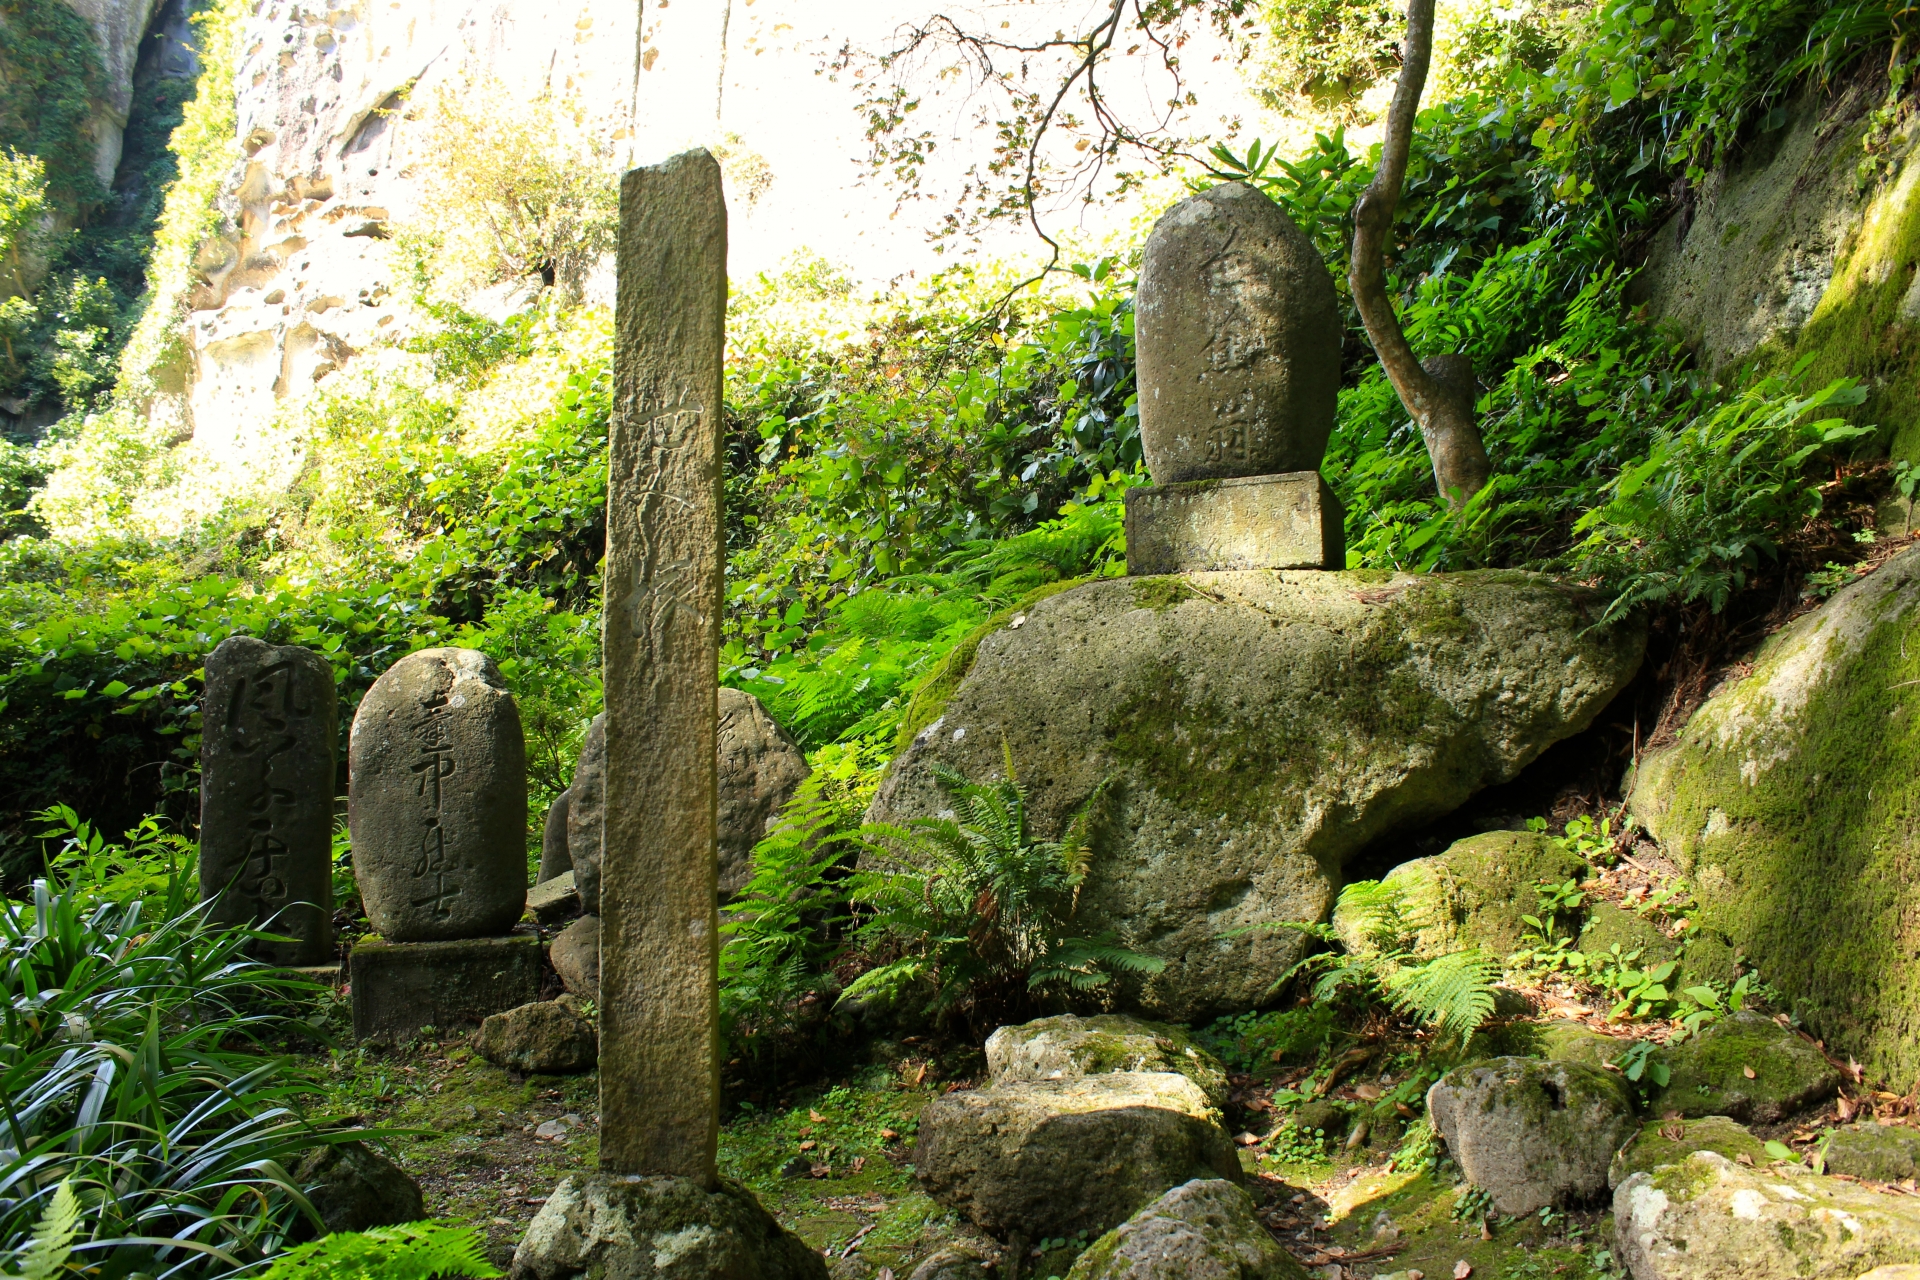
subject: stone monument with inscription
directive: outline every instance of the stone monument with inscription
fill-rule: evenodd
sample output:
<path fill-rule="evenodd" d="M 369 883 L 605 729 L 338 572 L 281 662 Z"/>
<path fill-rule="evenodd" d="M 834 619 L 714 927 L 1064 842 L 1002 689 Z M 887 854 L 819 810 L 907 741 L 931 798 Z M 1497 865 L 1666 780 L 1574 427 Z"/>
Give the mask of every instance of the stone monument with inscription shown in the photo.
<path fill-rule="evenodd" d="M 568 1177 L 547 1199 L 515 1254 L 512 1275 L 526 1280 L 595 1275 L 826 1280 L 821 1256 L 780 1227 L 746 1189 L 718 1178 L 719 1066 L 717 860 L 717 673 L 724 556 L 721 495 L 726 222 L 719 165 L 702 149 L 627 174 L 622 183 L 604 600 L 605 769 L 599 876 L 600 1168 L 594 1177 Z M 576 824 L 583 798 L 577 785 L 571 803 Z"/>
<path fill-rule="evenodd" d="M 262 925 L 289 941 L 263 944 L 261 959 L 287 966 L 322 966 L 333 957 L 331 851 L 337 728 L 337 697 L 331 668 L 322 656 L 301 647 L 271 645 L 250 637 L 236 636 L 223 640 L 205 660 L 199 874 L 203 900 L 211 900 L 210 919 L 222 925 Z"/>
<path fill-rule="evenodd" d="M 1128 567 L 1131 574 L 1267 568 L 1344 568 L 1344 512 L 1318 471 L 1333 425 L 1340 374 L 1341 323 L 1333 281 L 1312 242 L 1273 201 L 1245 183 L 1227 183 L 1178 203 L 1158 220 L 1147 242 L 1135 302 L 1139 413 L 1143 451 L 1154 484 L 1125 494 Z"/>
<path fill-rule="evenodd" d="M 510 933 L 525 909 L 527 824 L 524 744 L 518 710 L 493 660 L 475 650 L 424 649 L 404 657 L 378 679 L 362 700 L 351 730 L 349 748 L 349 817 L 355 873 L 369 921 L 378 937 L 357 945 L 351 958 L 356 1033 L 400 1038 L 423 1025 L 449 1029 L 538 998 L 540 953 L 537 935 Z"/>

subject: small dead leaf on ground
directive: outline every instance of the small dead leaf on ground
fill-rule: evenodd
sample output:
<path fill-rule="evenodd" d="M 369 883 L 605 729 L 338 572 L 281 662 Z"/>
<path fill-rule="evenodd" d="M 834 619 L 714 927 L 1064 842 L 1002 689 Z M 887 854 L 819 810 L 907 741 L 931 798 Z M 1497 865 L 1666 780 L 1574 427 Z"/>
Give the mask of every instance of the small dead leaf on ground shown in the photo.
<path fill-rule="evenodd" d="M 1740 1163 L 1750 1168 L 1755 1166 L 1755 1162 L 1750 1153 L 1742 1152 L 1737 1155 L 1736 1160 Z"/>
<path fill-rule="evenodd" d="M 816 1148 L 817 1143 L 812 1140 L 800 1142 L 798 1149 L 803 1152 L 810 1151 Z"/>
<path fill-rule="evenodd" d="M 808 1114 L 811 1122 L 817 1124 L 824 1123 L 827 1117 L 815 1110 L 810 1109 Z"/>
<path fill-rule="evenodd" d="M 880 1131 L 880 1135 L 883 1141 L 891 1142 L 895 1140 L 900 1136 L 898 1132 L 890 1128 L 884 1128 Z"/>
<path fill-rule="evenodd" d="M 1467 1280 L 1473 1273 L 1474 1269 L 1471 1263 L 1463 1259 L 1456 1262 L 1453 1274 L 1455 1280 Z"/>
<path fill-rule="evenodd" d="M 1757 1078 L 1757 1072 L 1750 1066 L 1743 1066 L 1742 1073 L 1746 1079 L 1752 1080 Z"/>

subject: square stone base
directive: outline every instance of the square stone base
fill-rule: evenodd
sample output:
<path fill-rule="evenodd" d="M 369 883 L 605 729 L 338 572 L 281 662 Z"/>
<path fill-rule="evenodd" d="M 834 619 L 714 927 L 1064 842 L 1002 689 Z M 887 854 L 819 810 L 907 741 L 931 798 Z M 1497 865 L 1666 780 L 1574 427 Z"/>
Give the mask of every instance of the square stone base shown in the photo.
<path fill-rule="evenodd" d="M 355 1038 L 405 1041 L 426 1025 L 441 1031 L 477 1026 L 485 1017 L 539 1000 L 544 966 L 541 943 L 533 933 L 435 942 L 395 943 L 372 938 L 355 945 L 350 956 L 351 992 Z"/>
<path fill-rule="evenodd" d="M 1344 510 L 1318 471 L 1135 488 L 1124 494 L 1128 575 L 1141 576 L 1187 572 L 1262 569 L 1344 569 Z"/>

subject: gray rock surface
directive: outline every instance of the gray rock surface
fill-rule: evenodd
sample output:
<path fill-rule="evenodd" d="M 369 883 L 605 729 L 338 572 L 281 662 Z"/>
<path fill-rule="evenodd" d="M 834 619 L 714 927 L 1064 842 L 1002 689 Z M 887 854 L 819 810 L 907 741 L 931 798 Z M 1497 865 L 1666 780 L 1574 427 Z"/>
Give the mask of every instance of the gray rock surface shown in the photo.
<path fill-rule="evenodd" d="M 984 1044 L 988 1070 L 994 1085 L 1020 1081 L 1071 1079 L 1116 1072 L 1169 1072 L 1185 1076 L 1200 1088 L 1214 1109 L 1224 1108 L 1227 1098 L 1227 1076 L 1219 1061 L 1196 1045 L 1182 1028 L 1116 1015 L 1099 1015 L 1083 1018 L 1068 1014 L 997 1029 Z"/>
<path fill-rule="evenodd" d="M 1259 1220 L 1251 1196 L 1241 1186 L 1222 1180 L 1193 1180 L 1171 1190 L 1094 1243 L 1074 1262 L 1066 1280 L 1304 1280 L 1308 1273 L 1280 1245 Z"/>
<path fill-rule="evenodd" d="M 567 1176 L 547 1199 L 516 1249 L 511 1270 L 513 1280 L 798 1280 L 827 1280 L 828 1270 L 820 1254 L 780 1226 L 745 1187 L 723 1181 L 711 1192 L 684 1178 L 604 1174 Z"/>
<path fill-rule="evenodd" d="M 597 1061 L 598 1041 L 596 1029 L 581 1011 L 577 997 L 567 993 L 556 1000 L 529 1003 L 485 1018 L 474 1038 L 475 1048 L 485 1059 L 499 1066 L 523 1073 L 565 1074 L 591 1069 Z"/>
<path fill-rule="evenodd" d="M 360 1039 L 374 1038 L 400 1044 L 425 1026 L 443 1032 L 479 1025 L 486 1017 L 539 999 L 543 976 L 540 940 L 529 932 L 504 936 L 415 943 L 395 943 L 371 936 L 354 945 L 349 961 L 355 1036 Z"/>
<path fill-rule="evenodd" d="M 1717 1022 L 1693 1039 L 1665 1051 L 1671 1074 L 1669 1085 L 1652 1099 L 1655 1114 L 1677 1111 L 1684 1116 L 1724 1115 L 1746 1123 L 1773 1124 L 1831 1097 L 1840 1084 L 1840 1074 L 1813 1045 L 1766 1016 L 1748 1010 Z"/>
<path fill-rule="evenodd" d="M 723 686 L 718 693 L 718 808 L 719 884 L 722 901 L 732 900 L 752 877 L 752 851 L 811 769 L 800 749 L 751 694 Z"/>
<path fill-rule="evenodd" d="M 589 915 L 598 915 L 606 788 L 605 717 L 603 713 L 595 716 L 583 741 L 569 793 L 569 808 L 566 820 L 567 844 L 583 909 Z"/>
<path fill-rule="evenodd" d="M 1311 241 L 1273 201 L 1245 183 L 1226 183 L 1184 200 L 1161 216 L 1147 240 L 1135 300 L 1139 411 L 1143 449 L 1155 484 L 1318 470 L 1332 428 L 1340 373 L 1340 323 L 1333 279 Z"/>
<path fill-rule="evenodd" d="M 579 914 L 581 905 L 573 871 L 567 871 L 561 875 L 538 883 L 527 895 L 527 908 L 543 927 L 555 927 Z"/>
<path fill-rule="evenodd" d="M 952 808 L 931 767 L 941 763 L 974 780 L 1000 776 L 1009 749 L 1037 837 L 1057 837 L 1105 779 L 1116 783 L 1106 820 L 1096 825 L 1093 863 L 1079 903 L 1079 928 L 1167 962 L 1160 974 L 1120 984 L 1122 1006 L 1181 1023 L 1254 1006 L 1304 950 L 1301 934 L 1260 926 L 1327 919 L 1347 857 L 1394 832 L 1448 813 L 1481 787 L 1509 779 L 1554 742 L 1585 727 L 1638 668 L 1645 636 L 1633 627 L 1598 633 L 1585 595 L 1545 576 L 1485 572 L 1425 576 L 1301 571 L 1228 573 L 1099 581 L 1035 603 L 1020 626 L 990 633 L 940 716 L 893 762 L 868 815 L 898 825 Z"/>
<path fill-rule="evenodd" d="M 980 1251 L 965 1245 L 956 1245 L 940 1249 L 917 1265 L 907 1280 L 994 1280 L 995 1272 L 986 1265 L 987 1259 Z"/>
<path fill-rule="evenodd" d="M 1633 814 L 1681 869 L 1697 900 L 1694 925 L 1739 945 L 1749 965 L 1803 1008 L 1809 1028 L 1833 1053 L 1855 1057 L 1872 1077 L 1912 1082 L 1920 1070 L 1920 876 L 1920 832 L 1905 816 L 1920 808 L 1920 648 L 1909 635 L 1920 599 L 1920 547 L 1908 547 L 1774 634 L 1693 715 L 1672 747 L 1642 755 L 1629 794 Z"/>
<path fill-rule="evenodd" d="M 1817 1176 L 1796 1166 L 1752 1170 L 1713 1151 L 1699 1151 L 1678 1164 L 1631 1176 L 1614 1192 L 1615 1253 L 1636 1280 L 1851 1280 L 1879 1266 L 1920 1263 L 1920 1200 L 1882 1194 L 1842 1181 Z"/>
<path fill-rule="evenodd" d="M 600 920 L 598 916 L 586 915 L 575 921 L 554 938 L 549 950 L 549 960 L 568 992 L 589 1000 L 598 1001 L 600 954 Z"/>
<path fill-rule="evenodd" d="M 357 1140 L 319 1148 L 309 1152 L 296 1167 L 293 1181 L 303 1188 L 328 1232 L 359 1232 L 374 1227 L 418 1221 L 426 1217 L 421 1190 L 417 1182 L 393 1161 Z"/>
<path fill-rule="evenodd" d="M 496 664 L 478 650 L 424 649 L 402 658 L 377 680 L 361 701 L 350 736 L 350 825 L 356 878 L 372 929 L 390 942 L 433 941 L 504 934 L 524 913 L 526 889 L 526 793 L 524 744 L 518 712 Z"/>
<path fill-rule="evenodd" d="M 1584 879 L 1589 868 L 1581 856 L 1555 847 L 1544 835 L 1532 832 L 1494 831 L 1458 840 L 1443 853 L 1399 864 L 1383 877 L 1384 883 L 1403 892 L 1409 916 L 1420 924 L 1414 943 L 1415 954 L 1428 958 L 1476 946 L 1497 959 L 1503 959 L 1522 946 L 1525 928 L 1521 916 L 1539 913 L 1536 883 Z M 1348 950 L 1366 950 L 1365 923 L 1353 911 L 1335 911 L 1332 923 Z M 1562 935 L 1572 937 L 1575 929 L 1562 925 Z"/>
<path fill-rule="evenodd" d="M 1920 1179 L 1920 1129 L 1903 1126 L 1887 1126 L 1867 1121 L 1832 1130 L 1825 1147 L 1827 1172 L 1882 1182 L 1896 1182 L 1909 1179 Z"/>
<path fill-rule="evenodd" d="M 294 646 L 273 646 L 247 636 L 233 636 L 222 641 L 205 660 L 199 871 L 202 900 L 216 900 L 208 918 L 222 925 L 269 925 L 291 942 L 261 944 L 261 959 L 298 967 L 322 964 L 333 954 L 332 832 L 334 811 L 337 698 L 331 667 L 318 653 Z"/>
<path fill-rule="evenodd" d="M 1428 1091 L 1428 1109 L 1433 1124 L 1469 1181 L 1488 1192 L 1497 1211 L 1507 1215 L 1528 1214 L 1548 1205 L 1564 1207 L 1595 1199 L 1606 1192 L 1609 1165 L 1615 1153 L 1639 1128 L 1630 1096 L 1618 1078 L 1602 1070 L 1580 1064 L 1510 1057 L 1468 1064 L 1449 1073 Z"/>
<path fill-rule="evenodd" d="M 1214 1118 L 1204 1092 L 1184 1076 L 1167 1073 L 1117 1073 L 1069 1080 L 1010 1083 L 985 1090 L 950 1093 L 932 1101 L 921 1115 L 914 1170 L 930 1198 L 961 1213 L 998 1239 L 1019 1231 L 1030 1239 L 1107 1232 L 1166 1190 L 1195 1178 L 1241 1178 L 1237 1152 Z"/>
<path fill-rule="evenodd" d="M 572 870 L 573 865 L 568 843 L 567 826 L 571 789 L 562 791 L 549 807 L 543 823 L 542 855 L 537 876 L 537 883 L 544 883 Z"/>

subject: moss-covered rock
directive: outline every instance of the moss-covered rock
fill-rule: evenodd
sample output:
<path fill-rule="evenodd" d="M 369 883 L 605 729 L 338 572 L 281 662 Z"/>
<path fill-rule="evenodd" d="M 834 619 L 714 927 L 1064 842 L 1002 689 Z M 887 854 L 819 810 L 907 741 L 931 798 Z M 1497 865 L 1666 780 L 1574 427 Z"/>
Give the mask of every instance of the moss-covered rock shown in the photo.
<path fill-rule="evenodd" d="M 1127 1072 L 1074 1079 L 1018 1082 L 937 1097 L 921 1114 L 913 1164 L 926 1193 L 1000 1239 L 1017 1232 L 1032 1239 L 1106 1233 L 1168 1189 L 1196 1178 L 1241 1179 L 1239 1155 L 1215 1119 L 1204 1093 L 1186 1077 L 1170 1073 Z"/>
<path fill-rule="evenodd" d="M 1590 955 L 1611 953 L 1616 946 L 1622 956 L 1638 953 L 1637 967 L 1646 968 L 1680 958 L 1680 945 L 1647 919 L 1613 901 L 1602 900 L 1592 904 L 1577 944 L 1578 950 Z"/>
<path fill-rule="evenodd" d="M 1748 1011 L 1721 1020 L 1690 1041 L 1669 1048 L 1665 1055 L 1672 1074 L 1668 1085 L 1653 1097 L 1652 1108 L 1658 1114 L 1678 1113 L 1686 1117 L 1721 1115 L 1751 1123 L 1774 1123 L 1831 1097 L 1839 1084 L 1839 1074 L 1815 1047 L 1769 1018 Z"/>
<path fill-rule="evenodd" d="M 1878 1266 L 1920 1262 L 1920 1201 L 1876 1193 L 1853 1184 L 1815 1175 L 1796 1166 L 1773 1169 L 1748 1168 L 1718 1152 L 1696 1151 L 1678 1163 L 1630 1175 L 1614 1191 L 1615 1254 L 1638 1280 L 1850 1280 Z"/>
<path fill-rule="evenodd" d="M 1307 1274 L 1260 1222 L 1252 1199 L 1242 1187 L 1222 1180 L 1195 1180 L 1174 1188 L 1094 1243 L 1075 1262 L 1066 1280 L 1305 1280 Z"/>
<path fill-rule="evenodd" d="M 1194 1044 L 1185 1030 L 1167 1024 L 1147 1022 L 1119 1015 L 1101 1015 L 1085 1018 L 1063 1015 L 996 1029 L 985 1044 L 988 1069 L 995 1084 L 1026 1080 L 1070 1079 L 1116 1072 L 1169 1072 L 1185 1076 L 1200 1088 L 1214 1108 L 1226 1105 L 1227 1074 L 1217 1059 Z"/>
<path fill-rule="evenodd" d="M 1403 893 L 1410 918 L 1418 925 L 1414 948 L 1417 956 L 1430 957 L 1477 946 L 1496 958 L 1504 958 L 1522 947 L 1526 928 L 1521 917 L 1539 912 L 1537 885 L 1544 880 L 1557 884 L 1584 878 L 1588 868 L 1584 859 L 1535 832 L 1495 831 L 1457 841 L 1443 853 L 1402 863 L 1387 873 L 1383 883 Z M 1336 911 L 1332 923 L 1348 950 L 1365 950 L 1365 922 L 1350 911 Z"/>
<path fill-rule="evenodd" d="M 574 1280 L 655 1277 L 756 1277 L 760 1280 L 828 1280 L 823 1258 L 798 1237 L 784 1230 L 747 1189 L 724 1180 L 711 1191 L 685 1178 L 601 1174 L 566 1177 L 548 1198 L 513 1255 L 512 1280 Z"/>
<path fill-rule="evenodd" d="M 1428 1091 L 1430 1119 L 1470 1182 L 1490 1193 L 1494 1207 L 1504 1214 L 1527 1214 L 1548 1205 L 1565 1206 L 1594 1199 L 1606 1191 L 1609 1161 L 1637 1128 L 1631 1097 L 1617 1076 L 1581 1064 L 1506 1057 L 1468 1064 L 1448 1073 Z"/>
<path fill-rule="evenodd" d="M 1537 1046 L 1539 1056 L 1553 1060 L 1600 1068 L 1615 1058 L 1631 1044 L 1629 1040 L 1598 1033 L 1577 1022 L 1562 1020 L 1546 1024 L 1540 1031 Z"/>
<path fill-rule="evenodd" d="M 1301 935 L 1267 925 L 1326 920 L 1348 856 L 1380 838 L 1449 812 L 1479 788 L 1511 777 L 1553 742 L 1586 726 L 1638 668 L 1645 636 L 1635 625 L 1598 631 L 1589 597 L 1546 576 L 1499 572 L 1434 575 L 1256 571 L 1094 582 L 1034 603 L 1018 630 L 1009 625 L 982 639 L 974 663 L 943 711 L 893 763 L 869 816 L 895 824 L 952 808 L 932 769 L 938 763 L 980 780 L 1001 774 L 1009 750 L 1038 836 L 1057 835 L 1107 779 L 1115 803 L 1096 833 L 1095 858 L 1080 901 L 1080 927 L 1167 962 L 1159 973 L 1127 984 L 1121 998 L 1150 1015 L 1185 1022 L 1256 1004 L 1303 951 Z"/>
<path fill-rule="evenodd" d="M 1824 1148 L 1827 1171 L 1880 1182 L 1895 1182 L 1908 1179 L 1920 1179 L 1920 1129 L 1882 1125 L 1874 1122 L 1864 1122 L 1831 1131 Z"/>
<path fill-rule="evenodd" d="M 1609 1166 L 1608 1181 L 1610 1187 L 1616 1188 L 1633 1174 L 1680 1163 L 1695 1151 L 1706 1150 L 1737 1160 L 1744 1155 L 1758 1165 L 1769 1160 L 1764 1143 L 1743 1126 L 1727 1118 L 1715 1116 L 1692 1120 L 1676 1119 L 1649 1119 L 1634 1137 L 1616 1153 Z"/>
<path fill-rule="evenodd" d="M 1691 877 L 1702 925 L 1733 940 L 1768 982 L 1797 999 L 1802 1017 L 1829 1043 L 1855 1055 L 1873 1075 L 1908 1081 L 1920 1073 L 1920 826 L 1920 644 L 1909 639 L 1914 605 L 1920 598 L 1920 549 L 1908 549 L 1776 634 L 1755 654 L 1750 672 L 1722 689 L 1695 714 L 1673 747 L 1643 760 L 1631 790 L 1633 813 Z"/>

